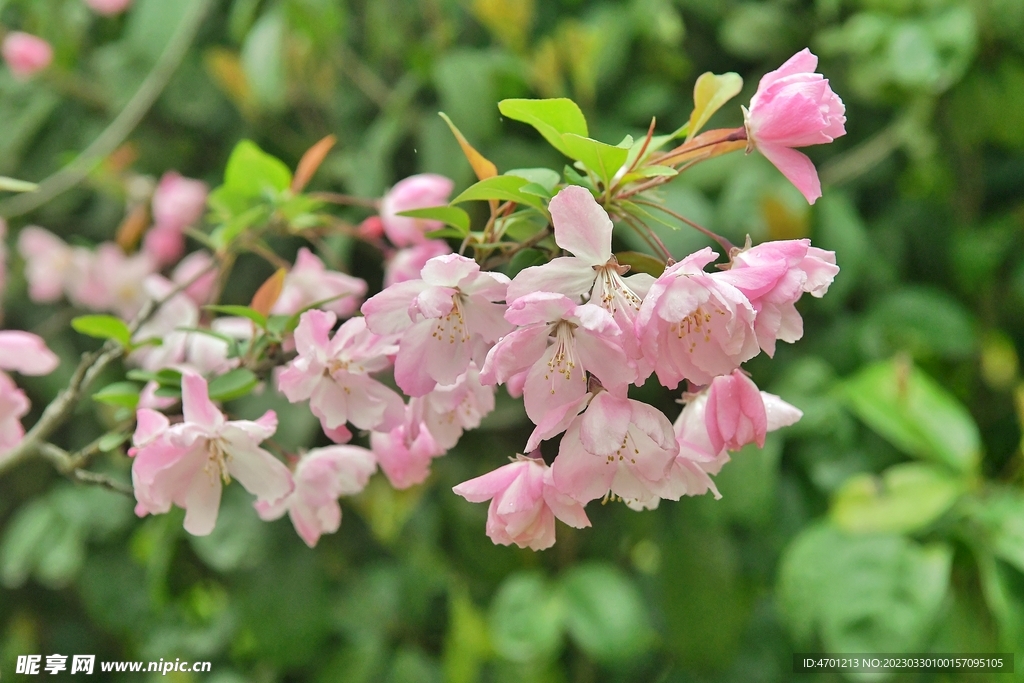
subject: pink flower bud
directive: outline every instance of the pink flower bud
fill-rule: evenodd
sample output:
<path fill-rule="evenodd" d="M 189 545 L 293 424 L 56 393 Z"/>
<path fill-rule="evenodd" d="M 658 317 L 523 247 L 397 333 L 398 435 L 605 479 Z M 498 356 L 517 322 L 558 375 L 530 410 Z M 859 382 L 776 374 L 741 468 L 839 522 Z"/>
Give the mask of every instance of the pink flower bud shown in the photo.
<path fill-rule="evenodd" d="M 14 76 L 19 80 L 26 80 L 49 65 L 53 57 L 53 50 L 48 42 L 38 37 L 22 32 L 15 31 L 7 34 L 3 41 L 0 51 Z"/>
<path fill-rule="evenodd" d="M 768 427 L 768 422 L 764 401 L 759 390 L 752 380 L 739 370 L 735 370 L 729 375 L 716 377 L 710 386 L 705 416 L 705 421 L 713 452 L 719 452 L 724 448 L 728 450 L 737 450 L 750 443 L 763 447 Z"/>
<path fill-rule="evenodd" d="M 440 229 L 443 225 L 440 221 L 397 216 L 398 213 L 415 209 L 435 207 L 447 204 L 454 185 L 453 181 L 443 176 L 432 174 L 419 174 L 407 178 L 399 182 L 386 193 L 381 202 L 380 217 L 383 222 L 384 232 L 395 246 L 404 247 L 426 241 L 425 232 Z"/>
<path fill-rule="evenodd" d="M 123 12 L 131 5 L 133 0 L 84 0 L 85 4 L 96 13 L 106 16 L 111 16 L 119 14 Z"/>
<path fill-rule="evenodd" d="M 185 249 L 185 240 L 184 235 L 181 231 L 171 227 L 170 228 L 157 225 L 146 233 L 143 242 L 142 251 L 150 256 L 161 266 L 172 264 L 180 259 Z"/>
<path fill-rule="evenodd" d="M 744 108 L 745 123 L 749 144 L 757 149 L 783 173 L 812 204 L 821 195 L 820 182 L 813 164 L 808 157 L 792 148 L 832 142 L 834 138 L 845 135 L 845 108 L 841 99 L 831 90 L 827 79 L 814 71 L 817 66 L 817 57 L 806 48 L 792 57 L 776 70 L 768 73 L 761 80 L 748 109 Z"/>
<path fill-rule="evenodd" d="M 363 220 L 358 227 L 358 235 L 362 238 L 368 240 L 374 240 L 380 238 L 384 233 L 384 226 L 383 222 L 379 216 L 370 216 Z"/>
<path fill-rule="evenodd" d="M 152 201 L 154 223 L 158 228 L 175 229 L 179 232 L 198 221 L 205 209 L 207 194 L 207 185 L 201 181 L 187 178 L 174 171 L 169 171 L 163 175 L 155 191 Z"/>

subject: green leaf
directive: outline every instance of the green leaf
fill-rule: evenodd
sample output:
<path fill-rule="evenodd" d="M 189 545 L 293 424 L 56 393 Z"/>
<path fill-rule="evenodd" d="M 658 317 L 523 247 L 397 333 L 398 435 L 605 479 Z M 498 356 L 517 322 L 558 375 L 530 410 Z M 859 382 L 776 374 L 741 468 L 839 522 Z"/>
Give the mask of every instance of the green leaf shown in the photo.
<path fill-rule="evenodd" d="M 562 135 L 568 133 L 585 137 L 589 135 L 586 120 L 581 110 L 572 100 L 565 98 L 553 99 L 503 99 L 498 105 L 499 111 L 506 117 L 528 124 L 534 128 L 554 147 L 568 156 L 572 156 L 567 150 Z"/>
<path fill-rule="evenodd" d="M 987 541 L 996 556 L 1017 568 L 1020 572 L 1024 572 L 1024 492 L 1008 487 L 996 489 L 983 498 L 972 502 L 969 511 L 971 518 L 978 521 L 987 531 Z"/>
<path fill-rule="evenodd" d="M 469 187 L 450 202 L 456 204 L 468 201 L 495 199 L 512 201 L 546 211 L 543 201 L 535 195 L 522 192 L 522 188 L 530 182 L 524 178 L 513 176 L 504 175 L 490 178 L 480 181 Z"/>
<path fill-rule="evenodd" d="M 609 564 L 589 563 L 574 567 L 566 572 L 559 583 L 566 606 L 566 620 L 569 633 L 581 648 L 597 661 L 611 663 L 630 660 L 648 649 L 652 644 L 654 635 L 645 603 L 633 582 L 620 570 Z"/>
<path fill-rule="evenodd" d="M 211 399 L 217 401 L 230 401 L 241 397 L 249 393 L 258 383 L 258 378 L 252 371 L 245 368 L 237 368 L 213 379 L 209 384 L 209 394 Z"/>
<path fill-rule="evenodd" d="M 504 175 L 520 177 L 545 188 L 550 195 L 561 180 L 561 176 L 556 171 L 546 168 L 524 168 L 522 169 L 513 169 L 505 172 Z"/>
<path fill-rule="evenodd" d="M 660 276 L 664 271 L 666 266 L 665 263 L 654 257 L 640 252 L 632 251 L 625 251 L 614 254 L 619 264 L 630 266 L 631 270 L 635 272 L 640 272 L 649 274 L 656 278 Z"/>
<path fill-rule="evenodd" d="M 933 379 L 915 366 L 894 361 L 872 364 L 842 383 L 842 394 L 847 404 L 860 419 L 898 448 L 913 456 L 942 463 L 961 473 L 968 473 L 976 470 L 981 454 L 981 439 L 975 422 L 964 406 Z"/>
<path fill-rule="evenodd" d="M 137 406 L 141 388 L 136 384 L 132 382 L 115 382 L 104 387 L 92 395 L 93 400 L 112 405 L 125 407 L 134 410 Z"/>
<path fill-rule="evenodd" d="M 166 387 L 180 387 L 181 379 L 182 375 L 180 371 L 168 368 L 165 368 L 155 373 L 136 369 L 127 371 L 127 379 L 145 382 L 155 382 L 160 385 Z"/>
<path fill-rule="evenodd" d="M 950 509 L 964 491 L 964 483 L 938 467 L 927 463 L 903 463 L 891 467 L 879 477 L 863 474 L 849 478 L 834 496 L 830 513 L 831 518 L 839 528 L 854 533 L 873 533 L 878 532 L 911 533 L 926 527 Z"/>
<path fill-rule="evenodd" d="M 470 217 L 465 211 L 457 207 L 449 206 L 437 206 L 439 207 L 422 208 L 399 212 L 398 215 L 407 217 L 427 219 L 440 221 L 447 225 L 456 229 L 462 238 L 469 232 L 470 222 Z"/>
<path fill-rule="evenodd" d="M 38 190 L 38 185 L 34 183 L 5 176 L 0 176 L 0 191 L 13 192 L 32 192 Z"/>
<path fill-rule="evenodd" d="M 74 318 L 71 322 L 71 327 L 80 333 L 91 337 L 103 339 L 113 339 L 126 348 L 130 345 L 131 333 L 127 324 L 118 318 L 108 315 L 87 315 Z"/>
<path fill-rule="evenodd" d="M 742 78 L 734 72 L 718 75 L 706 71 L 697 80 L 694 87 L 694 108 L 689 119 L 687 139 L 692 138 L 707 122 L 717 110 L 741 91 L 743 84 Z"/>
<path fill-rule="evenodd" d="M 479 680 L 480 669 L 490 653 L 490 645 L 487 624 L 485 619 L 471 599 L 468 591 L 465 587 L 457 586 L 450 591 L 448 605 L 449 625 L 445 638 L 443 660 L 445 679 L 448 683 L 473 683 Z"/>
<path fill-rule="evenodd" d="M 289 188 L 292 178 L 291 171 L 282 161 L 264 151 L 251 140 L 241 140 L 234 148 L 228 160 L 225 172 L 224 186 L 246 197 L 255 198 L 270 194 L 274 195 Z"/>
<path fill-rule="evenodd" d="M 110 432 L 101 437 L 97 444 L 97 446 L 100 451 L 105 453 L 113 451 L 131 438 L 131 434 L 127 433 Z"/>
<path fill-rule="evenodd" d="M 537 249 L 527 248 L 519 251 L 514 255 L 509 264 L 506 274 L 511 278 L 526 268 L 541 265 L 549 261 L 545 253 Z"/>
<path fill-rule="evenodd" d="M 545 577 L 537 572 L 518 572 L 507 577 L 498 589 L 490 606 L 489 623 L 493 648 L 500 656 L 513 661 L 525 662 L 553 657 L 561 649 L 564 626 L 564 605 Z"/>
<path fill-rule="evenodd" d="M 210 235 L 210 241 L 215 249 L 220 249 L 228 245 L 249 228 L 267 219 L 270 215 L 270 208 L 261 204 L 247 209 L 241 208 L 235 214 L 233 209 L 225 209 L 229 212 L 224 223 L 216 228 Z M 210 203 L 214 206 L 219 190 L 210 194 Z"/>
<path fill-rule="evenodd" d="M 568 156 L 581 162 L 590 170 L 597 174 L 607 185 L 615 174 L 627 160 L 629 149 L 606 144 L 590 138 L 569 133 L 562 136 L 564 147 L 564 153 Z"/>
<path fill-rule="evenodd" d="M 232 316 L 244 317 L 252 321 L 258 326 L 265 329 L 267 325 L 267 317 L 247 306 L 235 305 L 208 305 L 203 307 L 204 309 Z"/>
<path fill-rule="evenodd" d="M 797 642 L 804 646 L 811 644 L 817 635 L 827 652 L 910 652 L 924 645 L 940 612 L 948 590 L 953 550 L 946 544 L 921 545 L 899 535 L 846 535 L 827 524 L 821 523 L 805 529 L 787 548 L 780 563 L 777 594 L 781 611 Z"/>
<path fill-rule="evenodd" d="M 6 588 L 16 588 L 24 584 L 33 570 L 42 551 L 42 544 L 49 530 L 59 522 L 55 512 L 47 499 L 37 499 L 19 510 L 7 524 L 0 550 L 0 580 Z"/>

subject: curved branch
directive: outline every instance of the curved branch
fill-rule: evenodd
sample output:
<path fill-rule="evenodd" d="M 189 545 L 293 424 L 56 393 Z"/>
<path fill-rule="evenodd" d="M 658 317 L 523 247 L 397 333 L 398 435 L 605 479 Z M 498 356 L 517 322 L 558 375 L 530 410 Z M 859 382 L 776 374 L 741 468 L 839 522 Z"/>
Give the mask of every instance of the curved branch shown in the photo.
<path fill-rule="evenodd" d="M 112 153 L 136 127 L 162 92 L 185 56 L 213 0 L 193 0 L 157 62 L 125 107 L 98 137 L 71 162 L 40 183 L 37 191 L 12 197 L 0 203 L 0 216 L 7 218 L 18 216 L 34 210 L 48 201 L 76 185 L 85 178 L 97 162 Z"/>

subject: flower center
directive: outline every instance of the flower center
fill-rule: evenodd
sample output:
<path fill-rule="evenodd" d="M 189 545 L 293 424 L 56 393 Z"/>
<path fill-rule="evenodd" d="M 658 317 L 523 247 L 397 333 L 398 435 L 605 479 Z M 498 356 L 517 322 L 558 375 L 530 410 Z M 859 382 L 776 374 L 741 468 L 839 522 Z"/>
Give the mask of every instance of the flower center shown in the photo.
<path fill-rule="evenodd" d="M 431 336 L 441 341 L 447 336 L 450 344 L 454 344 L 457 340 L 463 343 L 470 341 L 470 335 L 466 325 L 463 307 L 463 296 L 461 292 L 456 292 L 452 297 L 452 307 L 446 316 L 437 319 L 437 324 Z"/>
<path fill-rule="evenodd" d="M 563 320 L 557 323 L 555 327 L 555 342 L 553 355 L 548 362 L 549 372 L 544 379 L 550 379 L 551 372 L 555 372 L 564 376 L 566 380 L 571 379 L 572 372 L 578 363 L 576 353 L 574 331 L 577 326 L 570 322 Z"/>
<path fill-rule="evenodd" d="M 207 447 L 208 460 L 203 469 L 214 479 L 219 475 L 224 485 L 230 484 L 231 478 L 227 465 L 231 458 L 230 454 L 226 453 L 218 440 L 208 440 Z"/>
<path fill-rule="evenodd" d="M 617 264 L 596 268 L 597 275 L 592 293 L 591 300 L 597 303 L 614 315 L 620 306 L 632 309 L 633 313 L 638 312 L 642 303 L 640 298 L 633 292 L 629 288 L 623 280 L 617 270 Z"/>

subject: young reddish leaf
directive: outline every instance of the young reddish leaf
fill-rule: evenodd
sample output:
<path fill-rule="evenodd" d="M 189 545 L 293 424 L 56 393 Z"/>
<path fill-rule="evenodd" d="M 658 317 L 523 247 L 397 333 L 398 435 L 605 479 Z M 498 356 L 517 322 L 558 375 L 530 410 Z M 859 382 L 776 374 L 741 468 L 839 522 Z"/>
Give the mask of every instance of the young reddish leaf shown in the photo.
<path fill-rule="evenodd" d="M 332 134 L 321 139 L 307 150 L 303 155 L 298 164 L 292 181 L 291 188 L 293 192 L 301 192 L 311 179 L 337 141 L 337 137 Z"/>
<path fill-rule="evenodd" d="M 497 175 L 497 170 L 496 166 L 477 151 L 466 139 L 445 113 L 439 111 L 439 114 L 447 124 L 455 137 L 479 180 L 484 180 Z"/>
<path fill-rule="evenodd" d="M 149 210 L 147 204 L 140 202 L 129 211 L 117 229 L 115 240 L 118 245 L 127 253 L 134 251 L 149 223 Z"/>
<path fill-rule="evenodd" d="M 270 277 L 263 283 L 254 295 L 250 304 L 251 308 L 264 316 L 267 316 L 279 297 L 282 291 L 287 273 L 286 269 L 280 268 Z"/>

